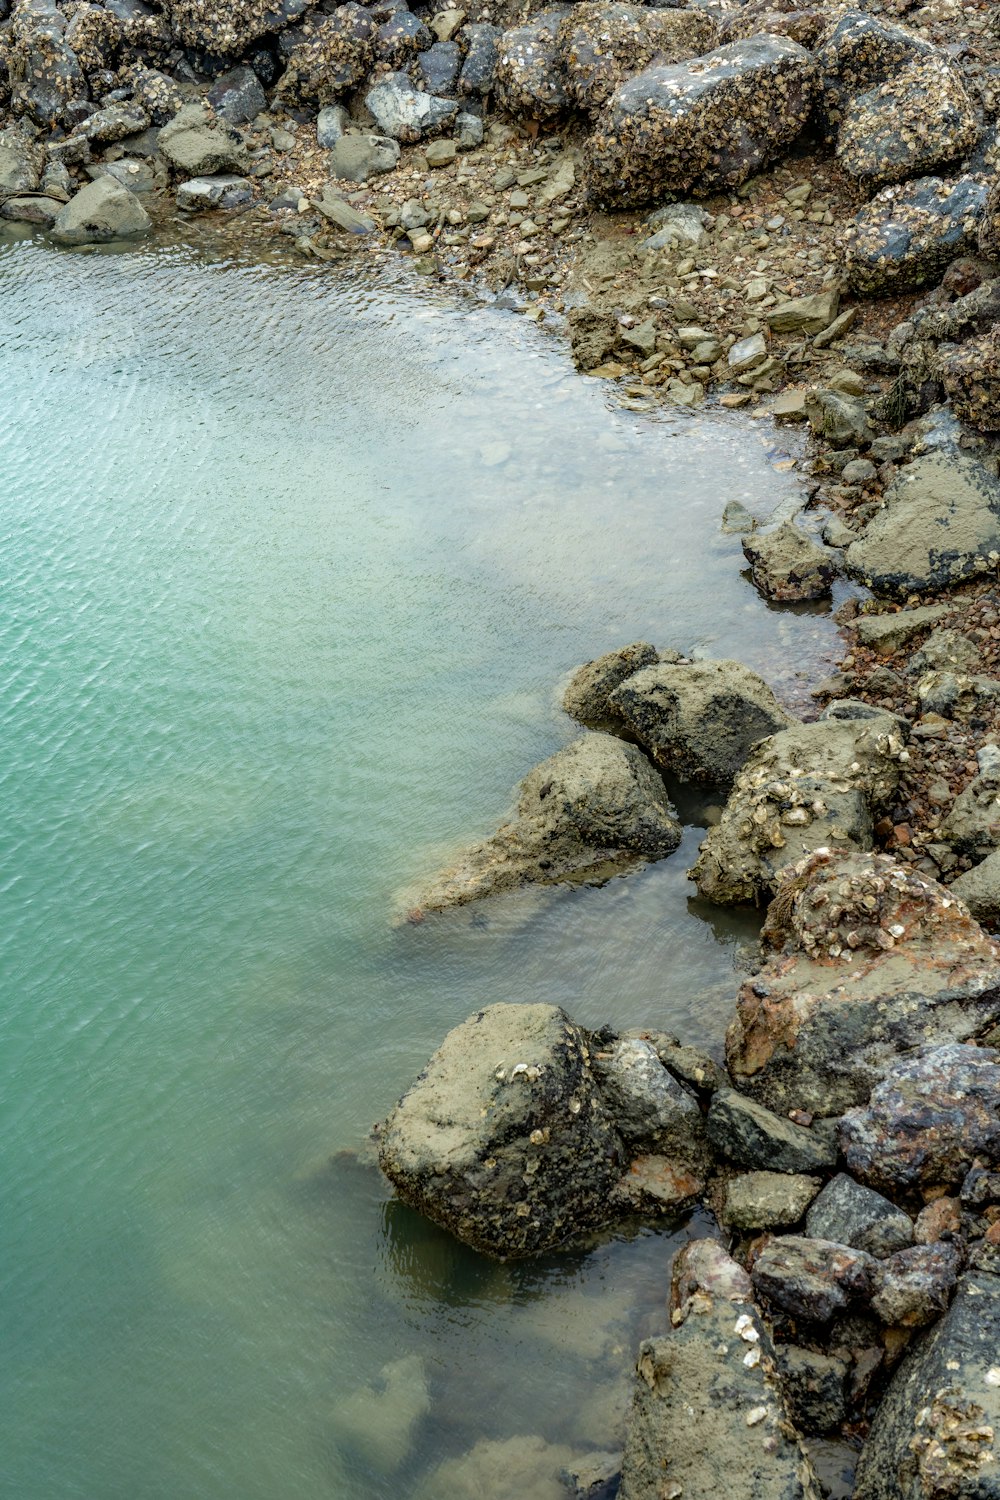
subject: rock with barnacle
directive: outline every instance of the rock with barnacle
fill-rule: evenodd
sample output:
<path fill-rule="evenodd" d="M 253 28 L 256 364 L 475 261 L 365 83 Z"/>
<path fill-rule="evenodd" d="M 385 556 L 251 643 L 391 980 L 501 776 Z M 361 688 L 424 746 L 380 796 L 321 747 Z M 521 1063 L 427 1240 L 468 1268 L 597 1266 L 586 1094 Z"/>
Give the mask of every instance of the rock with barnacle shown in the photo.
<path fill-rule="evenodd" d="M 706 53 L 718 39 L 718 27 L 706 13 L 695 9 L 662 9 L 620 0 L 585 0 L 575 5 L 561 25 L 558 39 L 566 71 L 568 91 L 579 107 L 595 118 L 621 83 L 653 62 L 674 63 Z"/>
<path fill-rule="evenodd" d="M 852 1106 L 862 1105 L 902 1056 L 921 1046 L 970 1041 L 1000 1020 L 1000 949 L 943 886 L 886 856 L 816 853 L 787 872 L 767 919 L 773 941 L 783 940 L 781 950 L 742 986 L 726 1042 L 727 1060 L 735 1085 L 780 1114 L 799 1108 L 824 1116 L 840 1115 Z M 881 1185 L 863 1173 L 855 1173 L 877 1188 Z"/>
<path fill-rule="evenodd" d="M 500 108 L 515 117 L 524 116 L 546 122 L 554 120 L 570 106 L 563 52 L 559 42 L 560 27 L 573 8 L 555 6 L 538 12 L 525 24 L 505 31 L 499 39 L 494 83 L 496 102 Z"/>

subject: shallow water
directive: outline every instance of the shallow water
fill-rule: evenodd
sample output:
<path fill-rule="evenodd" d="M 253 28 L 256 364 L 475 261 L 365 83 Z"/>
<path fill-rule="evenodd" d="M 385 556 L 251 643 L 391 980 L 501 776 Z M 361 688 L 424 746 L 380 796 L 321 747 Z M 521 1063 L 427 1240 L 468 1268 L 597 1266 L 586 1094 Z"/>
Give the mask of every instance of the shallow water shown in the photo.
<path fill-rule="evenodd" d="M 717 532 L 724 502 L 737 497 L 762 514 L 794 488 L 776 435 L 712 417 L 651 419 L 613 408 L 604 386 L 576 379 L 556 345 L 511 315 L 454 305 L 426 286 L 338 272 L 210 264 L 184 251 L 62 255 L 26 241 L 0 250 L 4 530 L 0 603 L 4 919 L 0 937 L 4 1213 L 0 1225 L 5 1334 L 0 1380 L 0 1489 L 18 1500 L 304 1500 L 408 1496 L 433 1464 L 484 1439 L 530 1432 L 580 1448 L 614 1441 L 620 1385 L 638 1335 L 660 1320 L 672 1226 L 621 1234 L 539 1265 L 499 1268 L 466 1253 L 390 1200 L 377 1175 L 351 1155 L 453 1023 L 486 1001 L 556 999 L 586 1023 L 654 1024 L 717 1047 L 752 919 L 698 907 L 684 874 L 700 835 L 692 825 L 676 857 L 610 886 L 518 900 L 414 927 L 393 926 L 399 893 L 457 845 L 494 827 L 520 775 L 572 736 L 555 688 L 574 664 L 630 639 L 744 658 L 792 696 L 834 645 L 828 615 L 767 610 L 740 572 L 739 542 Z M 431 1405 L 394 1453 L 386 1407 L 356 1391 L 401 1359 L 400 1410 L 426 1378 Z"/>

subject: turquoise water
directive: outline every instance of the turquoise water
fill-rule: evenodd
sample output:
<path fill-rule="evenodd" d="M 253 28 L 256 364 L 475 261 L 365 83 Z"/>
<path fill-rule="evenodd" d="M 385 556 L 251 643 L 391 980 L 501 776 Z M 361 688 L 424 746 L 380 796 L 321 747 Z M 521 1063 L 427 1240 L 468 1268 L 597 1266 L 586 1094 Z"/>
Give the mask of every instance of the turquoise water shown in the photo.
<path fill-rule="evenodd" d="M 380 275 L 210 264 L 183 250 L 60 255 L 27 240 L 0 250 L 3 528 L 0 646 L 3 924 L 0 928 L 3 1358 L 0 1374 L 0 1491 L 18 1500 L 312 1500 L 325 1496 L 406 1497 L 438 1462 L 482 1439 L 529 1433 L 584 1448 L 615 1441 L 621 1377 L 645 1320 L 660 1318 L 672 1226 L 615 1236 L 540 1266 L 498 1268 L 467 1254 L 394 1203 L 357 1149 L 450 1026 L 486 1001 L 556 999 L 585 1022 L 653 1023 L 716 1046 L 727 1018 L 746 921 L 692 905 L 684 872 L 700 836 L 692 825 L 679 855 L 624 882 L 471 911 L 413 928 L 393 923 L 405 887 L 504 815 L 516 779 L 571 736 L 555 687 L 576 662 L 634 637 L 748 659 L 790 697 L 833 642 L 828 616 L 768 611 L 741 575 L 738 543 L 717 533 L 726 499 L 765 511 L 793 486 L 774 435 L 709 419 L 654 420 L 610 407 L 603 387 L 574 378 L 556 345 L 508 314 L 470 309 Z M 363 1389 L 401 1358 L 419 1410 L 401 1439 L 398 1412 Z"/>

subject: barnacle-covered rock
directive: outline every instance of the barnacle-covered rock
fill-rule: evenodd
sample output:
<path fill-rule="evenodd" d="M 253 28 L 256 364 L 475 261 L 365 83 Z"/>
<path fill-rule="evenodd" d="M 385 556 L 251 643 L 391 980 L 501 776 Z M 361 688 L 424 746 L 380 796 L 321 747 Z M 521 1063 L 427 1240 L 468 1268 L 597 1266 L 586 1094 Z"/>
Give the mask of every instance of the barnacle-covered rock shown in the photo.
<path fill-rule="evenodd" d="M 402 68 L 417 54 L 430 48 L 434 40 L 433 35 L 425 23 L 410 11 L 403 9 L 396 12 L 378 27 L 375 38 L 375 51 L 377 59 L 393 68 Z"/>
<path fill-rule="evenodd" d="M 842 242 L 843 259 L 852 290 L 865 295 L 884 296 L 936 283 L 953 260 L 975 250 L 987 204 L 987 186 L 978 178 L 967 175 L 947 181 L 931 175 L 910 183 L 886 187 L 858 211 Z"/>
<path fill-rule="evenodd" d="M 942 356 L 940 363 L 941 374 L 956 414 L 961 420 L 980 430 L 992 432 L 1000 431 L 1000 328 L 995 325 L 987 331 L 969 339 Z"/>
<path fill-rule="evenodd" d="M 642 204 L 668 191 L 709 193 L 737 187 L 792 142 L 806 123 L 814 96 L 815 66 L 809 53 L 796 43 L 779 37 L 759 36 L 721 48 L 696 60 L 669 66 L 651 66 L 617 89 L 589 146 L 589 178 L 592 195 L 616 207 Z"/>
<path fill-rule="evenodd" d="M 303 39 L 288 52 L 286 69 L 278 83 L 276 94 L 283 103 L 297 105 L 329 104 L 361 84 L 373 65 L 375 28 L 370 12 L 352 0 L 327 15 L 310 16 L 302 28 Z"/>
<path fill-rule="evenodd" d="M 403 72 L 392 72 L 379 79 L 368 91 L 365 97 L 365 104 L 383 133 L 392 139 L 410 143 L 437 134 L 454 121 L 458 110 L 457 103 L 417 89 L 409 77 Z"/>
<path fill-rule="evenodd" d="M 958 69 L 948 58 L 932 54 L 913 61 L 896 75 L 866 91 L 853 95 L 844 105 L 835 154 L 841 166 L 852 177 L 869 188 L 920 176 L 957 160 L 974 145 L 978 131 L 973 104 Z"/>
<path fill-rule="evenodd" d="M 867 1100 L 874 1086 L 892 1070 L 900 1057 L 920 1046 L 969 1040 L 1000 1019 L 1000 946 L 988 937 L 958 901 L 933 880 L 878 854 L 840 856 L 820 851 L 788 871 L 767 917 L 773 940 L 785 935 L 784 946 L 740 990 L 736 1014 L 726 1038 L 727 1063 L 736 1085 L 780 1114 L 796 1108 L 830 1117 Z M 881 1190 L 885 1184 L 864 1173 L 854 1173 Z"/>
<path fill-rule="evenodd" d="M 259 38 L 275 34 L 301 19 L 315 0 L 163 0 L 176 39 L 187 47 L 198 48 L 219 56 L 241 56 Z"/>
<path fill-rule="evenodd" d="M 66 40 L 67 18 L 53 5 L 32 6 L 29 2 L 17 6 L 11 19 L 9 63 L 12 102 L 15 113 L 28 115 L 36 124 L 47 128 L 72 121 L 67 109 L 73 102 L 88 99 L 89 91 L 85 76 L 75 53 Z"/>
<path fill-rule="evenodd" d="M 458 82 L 459 92 L 466 96 L 484 97 L 492 91 L 499 54 L 500 28 L 488 22 L 469 23 L 463 28 L 462 37 L 465 47 L 465 56 Z"/>
<path fill-rule="evenodd" d="M 123 83 L 130 89 L 134 102 L 144 109 L 154 125 L 161 126 L 172 120 L 183 106 L 185 95 L 177 83 L 164 72 L 137 63 L 131 66 L 123 75 Z"/>
<path fill-rule="evenodd" d="M 498 54 L 494 77 L 495 99 L 498 107 L 515 117 L 525 116 L 542 121 L 551 121 L 564 112 L 570 104 L 563 54 L 559 39 L 561 25 L 573 12 L 563 5 L 540 11 L 527 23 L 504 32 L 498 43 Z"/>
<path fill-rule="evenodd" d="M 655 58 L 659 64 L 674 63 L 706 53 L 718 42 L 718 29 L 710 16 L 698 10 L 660 9 L 621 0 L 585 0 L 575 5 L 561 24 L 558 39 L 564 61 L 569 95 L 592 117 L 597 116 L 617 86 L 649 65 Z"/>
<path fill-rule="evenodd" d="M 835 19 L 820 38 L 815 53 L 820 75 L 816 110 L 818 121 L 830 141 L 836 139 L 846 104 L 854 95 L 864 93 L 898 74 L 914 62 L 938 55 L 930 43 L 904 27 L 888 23 L 862 10 L 850 10 Z"/>

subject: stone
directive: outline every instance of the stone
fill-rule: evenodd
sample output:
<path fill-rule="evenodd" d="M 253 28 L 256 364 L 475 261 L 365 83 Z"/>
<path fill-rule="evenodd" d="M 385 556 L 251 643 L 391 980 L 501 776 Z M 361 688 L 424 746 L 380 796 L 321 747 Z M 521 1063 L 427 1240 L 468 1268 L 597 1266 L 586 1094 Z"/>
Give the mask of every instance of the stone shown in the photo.
<path fill-rule="evenodd" d="M 760 365 L 767 357 L 767 345 L 763 334 L 757 333 L 736 341 L 728 351 L 727 362 L 729 373 L 736 375 L 744 374 Z"/>
<path fill-rule="evenodd" d="M 84 139 L 93 144 L 111 144 L 131 135 L 141 132 L 150 125 L 150 116 L 134 104 L 113 104 L 93 112 L 72 133 L 74 138 Z"/>
<path fill-rule="evenodd" d="M 287 107 L 327 106 L 361 85 L 370 73 L 375 60 L 375 27 L 371 13 L 364 7 L 349 0 L 328 14 L 318 10 L 310 15 L 297 34 L 302 38 L 287 54 L 285 67 L 275 91 L 275 100 Z"/>
<path fill-rule="evenodd" d="M 1000 1367 L 996 1360 L 1000 1341 L 1000 1276 L 977 1270 L 962 1276 L 952 1305 L 927 1336 L 913 1344 L 903 1358 L 874 1417 L 857 1472 L 855 1500 L 935 1500 L 947 1496 L 993 1500 L 1000 1495 L 1000 1462 L 992 1439 L 1000 1427 Z"/>
<path fill-rule="evenodd" d="M 815 51 L 820 77 L 817 117 L 819 125 L 830 141 L 836 140 L 845 111 L 852 98 L 899 74 L 913 63 L 942 56 L 926 41 L 911 31 L 888 23 L 859 9 L 852 9 L 835 16 L 819 38 Z"/>
<path fill-rule="evenodd" d="M 449 96 L 455 89 L 463 61 L 460 45 L 456 42 L 436 42 L 427 51 L 420 54 L 417 65 L 425 91 L 440 96 Z"/>
<path fill-rule="evenodd" d="M 706 1120 L 706 1135 L 715 1149 L 738 1165 L 752 1170 L 804 1174 L 829 1171 L 836 1164 L 836 1147 L 818 1131 L 814 1132 L 772 1112 L 756 1101 L 730 1088 L 720 1088 L 713 1094 Z"/>
<path fill-rule="evenodd" d="M 962 1265 L 961 1255 L 954 1245 L 940 1243 L 932 1245 L 916 1245 L 896 1253 L 880 1262 L 873 1275 L 872 1309 L 884 1323 L 894 1327 L 917 1328 L 932 1322 L 947 1308 Z"/>
<path fill-rule="evenodd" d="M 134 102 L 142 107 L 149 116 L 154 126 L 163 126 L 173 119 L 185 102 L 185 95 L 176 81 L 160 71 L 136 62 L 125 72 Z M 150 132 L 144 137 L 149 143 L 151 149 L 142 154 L 154 154 L 156 148 Z M 139 154 L 134 140 L 128 145 L 133 154 Z"/>
<path fill-rule="evenodd" d="M 0 199 L 19 196 L 26 193 L 35 193 L 39 188 L 43 156 L 35 144 L 11 131 L 4 131 L 0 136 Z"/>
<path fill-rule="evenodd" d="M 805 400 L 806 417 L 813 433 L 834 448 L 860 447 L 866 444 L 872 436 L 864 403 L 859 398 L 829 389 L 813 388 L 807 392 Z"/>
<path fill-rule="evenodd" d="M 913 1244 L 913 1224 L 906 1213 L 880 1194 L 857 1182 L 846 1173 L 840 1173 L 828 1182 L 813 1202 L 806 1217 L 806 1231 L 809 1236 L 860 1249 L 881 1260 Z"/>
<path fill-rule="evenodd" d="M 828 1324 L 834 1316 L 843 1312 L 854 1302 L 868 1299 L 877 1262 L 865 1252 L 822 1240 L 798 1236 L 781 1236 L 769 1240 L 759 1252 L 750 1271 L 754 1292 L 772 1306 L 795 1317 L 814 1323 Z"/>
<path fill-rule="evenodd" d="M 974 868 L 959 876 L 950 886 L 951 893 L 962 901 L 977 921 L 995 926 L 1000 918 L 1000 846 Z M 1000 823 L 1000 808 L 998 808 L 998 823 Z"/>
<path fill-rule="evenodd" d="M 340 180 L 359 183 L 367 181 L 370 175 L 392 171 L 400 160 L 400 148 L 397 142 L 389 137 L 368 134 L 360 135 L 341 135 L 335 140 L 329 154 L 328 165 L 332 176 Z"/>
<path fill-rule="evenodd" d="M 158 148 L 174 168 L 188 177 L 200 177 L 230 172 L 240 174 L 250 165 L 248 155 L 240 139 L 227 124 L 212 124 L 212 116 L 203 104 L 190 104 L 182 107 L 170 122 L 159 131 Z"/>
<path fill-rule="evenodd" d="M 839 304 L 839 288 L 834 286 L 816 293 L 782 302 L 765 312 L 764 317 L 773 332 L 782 333 L 799 331 L 812 334 L 819 333 L 832 324 L 837 315 Z"/>
<path fill-rule="evenodd" d="M 10 221 L 37 224 L 45 228 L 50 228 L 63 207 L 63 201 L 40 196 L 6 198 L 0 205 L 0 216 Z"/>
<path fill-rule="evenodd" d="M 168 15 L 173 33 L 183 46 L 204 50 L 218 56 L 239 56 L 260 38 L 279 32 L 299 19 L 307 10 L 313 0 L 226 0 L 167 0 L 164 8 Z"/>
<path fill-rule="evenodd" d="M 453 8 L 441 11 L 432 16 L 429 25 L 438 42 L 443 43 L 451 42 L 464 25 L 468 15 L 465 11 Z"/>
<path fill-rule="evenodd" d="M 777 1344 L 775 1353 L 782 1386 L 792 1421 L 800 1431 L 810 1434 L 822 1434 L 836 1431 L 847 1416 L 846 1385 L 848 1366 L 844 1359 L 788 1344 Z"/>
<path fill-rule="evenodd" d="M 567 76 L 567 92 L 580 108 L 596 120 L 618 86 L 655 61 L 659 64 L 673 64 L 705 54 L 718 42 L 718 29 L 714 21 L 704 12 L 679 9 L 658 9 L 617 0 L 584 0 L 574 5 L 559 28 L 558 40 Z"/>
<path fill-rule="evenodd" d="M 433 43 L 433 34 L 422 20 L 406 8 L 398 10 L 377 28 L 375 39 L 375 50 L 378 61 L 396 69 L 404 68 L 415 55 L 430 48 Z"/>
<path fill-rule="evenodd" d="M 466 851 L 457 864 L 441 873 L 416 903 L 420 910 L 437 910 L 533 884 L 550 884 L 562 880 L 604 880 L 644 859 L 659 859 L 672 852 L 680 842 L 681 831 L 662 780 L 638 748 L 607 734 L 587 734 L 545 761 L 525 778 L 519 789 L 516 817 L 490 838 Z"/>
<path fill-rule="evenodd" d="M 791 388 L 785 390 L 776 398 L 771 407 L 772 415 L 779 421 L 795 422 L 805 420 L 807 415 L 806 406 L 808 393 L 804 389 L 798 388 Z"/>
<path fill-rule="evenodd" d="M 348 110 L 342 105 L 329 105 L 320 109 L 317 118 L 316 130 L 317 134 L 317 144 L 323 149 L 330 150 L 346 132 L 349 122 Z"/>
<path fill-rule="evenodd" d="M 609 1202 L 620 1208 L 623 1213 L 639 1213 L 646 1215 L 694 1208 L 705 1191 L 706 1181 L 704 1171 L 697 1172 L 675 1158 L 656 1154 L 636 1156 L 629 1164 L 628 1170 L 617 1186 Z"/>
<path fill-rule="evenodd" d="M 971 427 L 988 432 L 1000 431 L 1000 345 L 995 327 L 972 337 L 941 356 L 940 371 L 944 386 L 957 416 Z"/>
<path fill-rule="evenodd" d="M 605 1223 L 609 1215 L 608 1198 L 625 1165 L 625 1148 L 590 1073 L 590 1037 L 557 1006 L 493 1004 L 451 1031 L 417 1080 L 378 1130 L 379 1166 L 405 1201 L 481 1253 L 502 1258 L 527 1256 L 555 1246 L 581 1230 Z"/>
<path fill-rule="evenodd" d="M 458 111 L 457 103 L 419 91 L 405 73 L 395 72 L 384 75 L 367 93 L 364 101 L 382 133 L 404 143 L 412 143 L 437 133 L 453 122 Z"/>
<path fill-rule="evenodd" d="M 962 1042 L 950 1042 L 943 1046 L 927 1046 L 900 1060 L 873 1089 L 868 1102 L 845 1113 L 838 1126 L 841 1149 L 850 1172 L 878 1190 L 891 1193 L 958 1187 L 977 1157 L 984 1157 L 986 1163 L 1000 1163 L 1000 1052 Z"/>
<path fill-rule="evenodd" d="M 682 1320 L 702 1296 L 733 1302 L 749 1302 L 752 1298 L 752 1286 L 748 1272 L 714 1239 L 701 1238 L 685 1241 L 672 1258 L 668 1303 L 672 1324 Z M 757 1342 L 751 1338 L 745 1342 Z"/>
<path fill-rule="evenodd" d="M 644 252 L 669 248 L 694 248 L 703 241 L 709 220 L 707 213 L 697 204 L 680 202 L 666 204 L 649 215 L 645 223 L 654 232 L 640 244 L 640 250 Z"/>
<path fill-rule="evenodd" d="M 582 1456 L 566 1445 L 550 1443 L 536 1434 L 502 1439 L 481 1439 L 466 1454 L 445 1459 L 424 1476 L 408 1494 L 415 1500 L 524 1500 L 567 1500 L 567 1491 L 561 1475 L 580 1463 Z"/>
<path fill-rule="evenodd" d="M 854 633 L 859 644 L 873 649 L 880 654 L 891 654 L 923 632 L 948 616 L 952 608 L 945 604 L 935 604 L 892 613 L 858 615 L 848 626 Z"/>
<path fill-rule="evenodd" d="M 73 103 L 89 97 L 89 89 L 77 56 L 65 38 L 66 18 L 54 7 L 39 6 L 36 12 L 25 6 L 20 8 L 13 29 L 6 70 L 11 79 L 11 95 L 16 114 L 26 115 L 43 129 L 75 123 Z"/>
<path fill-rule="evenodd" d="M 792 722 L 762 678 L 740 662 L 723 660 L 678 664 L 663 662 L 639 670 L 620 684 L 608 699 L 621 716 L 628 731 L 648 750 L 654 761 L 682 779 L 722 786 L 730 784 L 756 743 Z"/>
<path fill-rule="evenodd" d="M 725 534 L 733 534 L 742 535 L 751 531 L 755 524 L 754 518 L 742 503 L 738 501 L 728 501 L 724 509 L 720 529 Z"/>
<path fill-rule="evenodd" d="M 458 82 L 458 93 L 467 96 L 484 97 L 492 91 L 499 55 L 500 28 L 490 23 L 481 22 L 467 25 L 464 29 L 465 56 Z"/>
<path fill-rule="evenodd" d="M 754 584 L 766 597 L 782 601 L 793 601 L 830 597 L 835 570 L 831 554 L 791 520 L 765 530 L 757 530 L 744 538 L 742 545 L 744 554 L 750 564 Z"/>
<path fill-rule="evenodd" d="M 356 209 L 333 191 L 332 186 L 328 183 L 321 198 L 313 201 L 315 206 L 327 220 L 346 233 L 361 236 L 372 233 L 376 227 L 374 221 Z"/>
<path fill-rule="evenodd" d="M 780 917 L 785 946 L 739 992 L 736 1014 L 725 1039 L 727 1062 L 735 1084 L 777 1112 L 800 1108 L 827 1117 L 866 1102 L 898 1066 L 900 1058 L 917 1049 L 970 1040 L 1000 1018 L 1000 949 L 936 881 L 884 855 L 839 855 L 817 852 L 791 873 Z M 848 1171 L 879 1191 L 892 1191 L 868 1171 L 856 1171 L 846 1151 Z"/>
<path fill-rule="evenodd" d="M 424 153 L 429 167 L 434 168 L 439 168 L 451 165 L 455 162 L 458 152 L 458 144 L 453 140 L 438 140 L 429 142 Z"/>
<path fill-rule="evenodd" d="M 589 1453 L 561 1471 L 560 1477 L 573 1500 L 615 1500 L 620 1488 L 621 1468 L 621 1452 L 609 1453 Z"/>
<path fill-rule="evenodd" d="M 110 177 L 102 177 L 82 187 L 66 205 L 62 206 L 53 223 L 51 233 L 54 240 L 65 245 L 77 245 L 89 243 L 104 243 L 141 237 L 152 227 L 150 218 L 136 197 Z"/>
<path fill-rule="evenodd" d="M 914 60 L 889 79 L 851 97 L 844 106 L 837 142 L 836 158 L 847 175 L 869 189 L 928 174 L 961 158 L 975 143 L 978 133 L 975 109 L 957 66 L 941 53 L 931 53 Z"/>
<path fill-rule="evenodd" d="M 562 48 L 559 39 L 561 24 L 571 12 L 565 6 L 555 6 L 540 11 L 524 24 L 505 31 L 499 40 L 493 83 L 496 102 L 501 109 L 515 118 L 524 116 L 546 122 L 555 121 L 570 105 Z"/>
<path fill-rule="evenodd" d="M 176 199 L 178 208 L 188 211 L 197 212 L 215 209 L 230 209 L 246 205 L 253 200 L 252 186 L 247 179 L 233 174 L 222 174 L 214 176 L 198 177 L 178 185 Z"/>
<path fill-rule="evenodd" d="M 245 124 L 253 120 L 267 108 L 267 99 L 259 79 L 253 69 L 244 64 L 226 72 L 213 82 L 206 97 L 218 117 L 232 124 Z"/>
<path fill-rule="evenodd" d="M 840 703 L 825 711 L 819 722 L 793 726 L 758 743 L 737 777 L 718 824 L 708 830 L 691 873 L 702 896 L 723 905 L 760 901 L 778 889 L 782 873 L 815 850 L 866 851 L 872 847 L 875 821 L 887 808 L 898 781 L 905 741 L 899 720 L 876 710 L 874 717 L 840 718 L 833 710 L 844 707 Z"/>
<path fill-rule="evenodd" d="M 844 553 L 848 572 L 884 597 L 900 599 L 939 591 L 994 571 L 1000 555 L 1000 481 L 977 460 L 957 449 L 933 451 L 920 456 L 904 467 L 885 492 L 884 501 L 859 538 Z"/>
<path fill-rule="evenodd" d="M 918 671 L 953 669 L 957 671 L 974 671 L 980 662 L 980 652 L 974 643 L 966 636 L 954 629 L 934 629 L 921 648 L 910 656 L 910 667 Z"/>
<path fill-rule="evenodd" d="M 735 1178 L 727 1184 L 722 1220 L 729 1227 L 743 1231 L 789 1227 L 798 1223 L 821 1186 L 820 1179 L 799 1174 L 790 1174 L 771 1171 L 758 1171 Z"/>
<path fill-rule="evenodd" d="M 664 191 L 709 193 L 734 189 L 777 155 L 799 134 L 809 116 L 815 88 L 815 66 L 809 53 L 796 43 L 780 37 L 759 36 L 724 47 L 692 62 L 650 67 L 621 85 L 612 96 L 588 148 L 588 179 L 592 196 L 614 207 L 634 206 L 662 196 Z"/>
<path fill-rule="evenodd" d="M 567 713 L 591 729 L 621 732 L 625 726 L 621 714 L 610 702 L 610 696 L 624 681 L 643 668 L 658 662 L 657 648 L 646 642 L 634 642 L 591 661 L 576 670 L 563 693 L 562 706 Z"/>
<path fill-rule="evenodd" d="M 841 241 L 843 263 L 852 290 L 861 296 L 886 296 L 937 283 L 949 265 L 960 255 L 973 253 L 988 191 L 980 179 L 966 175 L 950 181 L 932 176 L 884 189 L 859 209 Z"/>
<path fill-rule="evenodd" d="M 460 111 L 456 118 L 454 139 L 459 151 L 473 151 L 483 144 L 485 133 L 482 119 L 477 115 L 468 111 Z"/>
<path fill-rule="evenodd" d="M 162 183 L 162 167 L 159 171 L 150 162 L 128 158 L 121 158 L 111 162 L 100 163 L 87 169 L 90 177 L 110 176 L 133 193 L 146 194 L 154 192 Z"/>
<path fill-rule="evenodd" d="M 704 1173 L 710 1161 L 704 1138 L 701 1111 L 696 1098 L 663 1066 L 652 1043 L 636 1038 L 619 1038 L 607 1049 L 603 1048 L 593 1053 L 592 1064 L 606 1109 L 631 1154 L 666 1156 L 687 1171 Z"/>
<path fill-rule="evenodd" d="M 348 1449 L 365 1464 L 388 1476 L 398 1470 L 411 1451 L 419 1423 L 431 1412 L 430 1390 L 423 1359 L 415 1353 L 385 1364 L 377 1381 L 363 1387 L 339 1403 L 333 1410 L 332 1429 L 339 1446 Z"/>
<path fill-rule="evenodd" d="M 943 1196 L 925 1205 L 918 1215 L 914 1225 L 914 1242 L 919 1245 L 931 1245 L 939 1241 L 960 1241 L 962 1232 L 962 1205 L 959 1198 Z"/>

